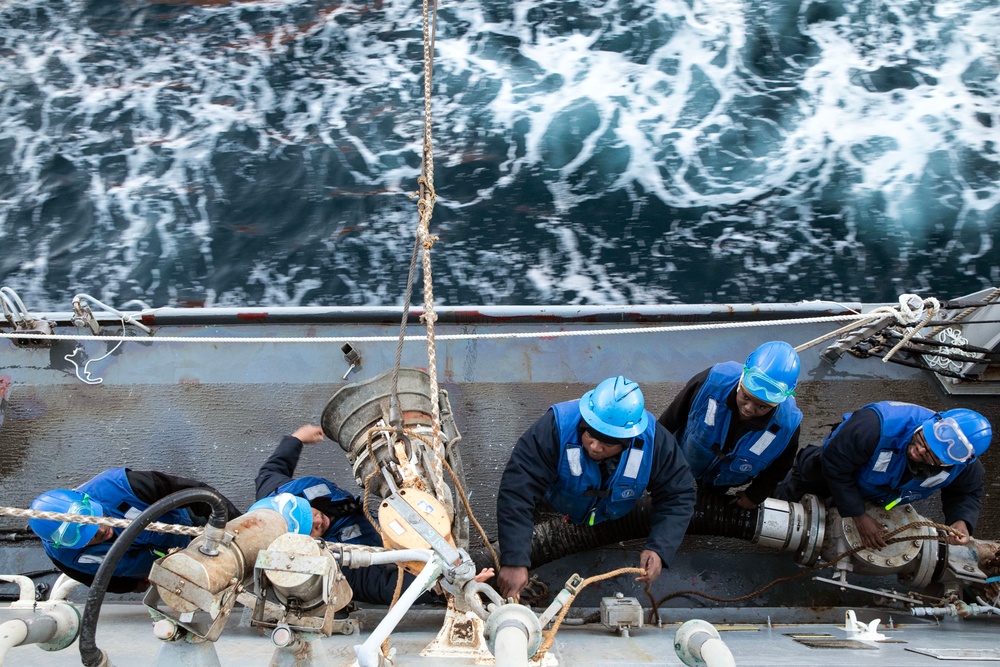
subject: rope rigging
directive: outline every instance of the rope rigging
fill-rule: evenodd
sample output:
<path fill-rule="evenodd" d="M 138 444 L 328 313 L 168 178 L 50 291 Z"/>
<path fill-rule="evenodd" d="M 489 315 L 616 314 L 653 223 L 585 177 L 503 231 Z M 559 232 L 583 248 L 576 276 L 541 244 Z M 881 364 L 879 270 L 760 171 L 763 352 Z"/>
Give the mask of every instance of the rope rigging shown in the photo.
<path fill-rule="evenodd" d="M 29 519 L 33 518 L 63 522 L 70 522 L 84 524 L 93 524 L 123 529 L 132 524 L 132 519 L 120 519 L 112 517 L 83 515 L 36 510 L 8 507 L 0 507 L 0 516 L 6 516 Z M 145 530 L 153 532 L 167 533 L 197 537 L 205 531 L 200 527 L 155 522 L 148 525 Z"/>

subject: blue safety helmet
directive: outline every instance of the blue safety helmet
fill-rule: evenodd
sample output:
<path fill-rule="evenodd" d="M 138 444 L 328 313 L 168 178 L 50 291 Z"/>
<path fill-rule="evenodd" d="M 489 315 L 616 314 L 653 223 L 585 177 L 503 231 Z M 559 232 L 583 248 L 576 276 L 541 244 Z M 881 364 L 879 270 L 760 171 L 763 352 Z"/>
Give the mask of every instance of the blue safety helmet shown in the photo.
<path fill-rule="evenodd" d="M 248 513 L 260 509 L 266 509 L 279 512 L 285 519 L 288 526 L 288 532 L 307 535 L 311 533 L 313 520 L 311 505 L 306 499 L 289 493 L 282 493 L 277 495 L 264 498 L 256 502 L 248 508 Z"/>
<path fill-rule="evenodd" d="M 34 518 L 29 520 L 30 529 L 45 542 L 57 548 L 81 548 L 91 541 L 99 531 L 99 524 L 64 522 Z M 45 511 L 88 516 L 103 516 L 103 509 L 100 503 L 86 494 L 77 491 L 64 489 L 55 489 L 41 494 L 29 505 L 32 510 Z"/>
<path fill-rule="evenodd" d="M 644 407 L 644 398 L 638 384 L 619 375 L 603 381 L 594 389 L 584 394 L 579 402 L 580 412 L 585 422 L 594 429 L 613 438 L 630 438 L 640 435 L 646 428 L 648 420 Z"/>
<path fill-rule="evenodd" d="M 935 415 L 923 423 L 921 427 L 924 438 L 929 448 L 945 466 L 967 462 L 984 453 L 991 443 L 992 429 L 988 420 L 973 410 L 961 408 L 944 411 Z"/>
<path fill-rule="evenodd" d="M 794 390 L 799 376 L 800 364 L 799 358 L 793 347 L 784 341 L 771 341 L 760 346 L 747 357 L 741 379 L 741 383 L 745 391 L 759 400 L 776 405 L 795 395 Z"/>

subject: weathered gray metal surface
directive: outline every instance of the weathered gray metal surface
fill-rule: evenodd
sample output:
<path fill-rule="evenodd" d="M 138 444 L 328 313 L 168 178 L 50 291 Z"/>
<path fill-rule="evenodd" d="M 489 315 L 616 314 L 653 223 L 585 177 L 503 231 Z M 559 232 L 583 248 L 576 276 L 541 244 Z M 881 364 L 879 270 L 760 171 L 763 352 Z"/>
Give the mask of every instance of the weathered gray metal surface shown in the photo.
<path fill-rule="evenodd" d="M 740 667 L 796 666 L 855 667 L 862 662 L 888 667 L 918 667 L 942 664 L 938 659 L 914 651 L 959 648 L 969 657 L 959 664 L 985 666 L 998 664 L 983 657 L 996 656 L 996 618 L 937 623 L 894 617 L 894 629 L 880 627 L 887 640 L 879 643 L 848 642 L 843 627 L 844 608 L 829 609 L 811 614 L 810 623 L 781 621 L 782 608 L 767 608 L 743 619 L 712 619 Z M 618 636 L 599 625 L 562 625 L 551 653 L 565 667 L 591 667 L 611 665 L 684 665 L 673 650 L 673 640 L 680 623 L 691 618 L 707 618 L 697 610 L 687 610 L 670 618 L 661 628 L 654 626 L 632 631 L 629 637 Z M 151 664 L 161 645 L 150 630 L 151 623 L 141 607 L 124 605 L 105 605 L 99 641 L 118 667 Z M 443 619 L 442 611 L 418 611 L 410 613 L 391 636 L 391 646 L 396 649 L 396 667 L 409 667 L 447 664 L 462 667 L 473 663 L 462 659 L 427 659 L 419 652 L 432 641 Z M 254 629 L 236 627 L 235 618 L 216 646 L 222 667 L 267 667 L 274 647 Z M 69 667 L 81 664 L 75 645 L 59 653 L 47 653 L 34 646 L 13 648 L 4 664 L 10 667 Z M 336 636 L 321 640 L 334 665 L 346 667 L 354 660 L 353 648 L 377 622 L 378 616 L 370 613 L 362 624 L 362 637 Z M 857 619 L 867 622 L 880 617 L 886 626 L 890 620 L 880 610 L 857 609 Z M 827 644 L 826 649 L 808 646 Z"/>
<path fill-rule="evenodd" d="M 5 422 L 0 432 L 0 498 L 5 505 L 24 507 L 43 489 L 74 486 L 109 466 L 156 469 L 209 481 L 244 509 L 253 501 L 253 477 L 280 437 L 304 423 L 316 422 L 348 367 L 339 346 L 346 337 L 361 354 L 362 362 L 347 381 L 368 379 L 392 367 L 396 343 L 364 341 L 365 336 L 395 336 L 398 323 L 379 324 L 232 324 L 225 326 L 162 327 L 156 335 L 332 338 L 323 343 L 159 343 L 138 337 L 88 369 L 102 384 L 84 385 L 64 359 L 78 344 L 62 340 L 49 350 L 24 350 L 0 341 L 0 370 L 12 377 Z M 719 361 L 741 358 L 765 340 L 782 339 L 796 345 L 836 328 L 838 324 L 767 325 L 754 328 L 653 332 L 650 324 L 620 326 L 645 331 L 626 335 L 592 334 L 610 325 L 573 322 L 523 323 L 522 313 L 506 322 L 494 317 L 489 324 L 440 324 L 438 334 L 577 330 L 587 335 L 563 338 L 441 340 L 438 345 L 439 377 L 449 396 L 462 437 L 461 449 L 474 512 L 492 538 L 495 534 L 495 490 L 509 451 L 519 434 L 552 403 L 577 397 L 605 377 L 623 373 L 642 384 L 649 410 L 659 414 L 690 376 Z M 961 405 L 979 410 L 995 423 L 1000 423 L 1000 407 L 994 399 L 947 397 L 925 372 L 889 364 L 846 357 L 833 368 L 818 359 L 822 346 L 803 352 L 803 378 L 797 393 L 804 416 L 802 444 L 818 443 L 843 414 L 876 399 L 906 400 L 939 409 Z M 778 576 L 796 571 L 790 555 L 766 553 L 745 543 L 719 538 L 688 537 L 673 567 L 655 583 L 654 596 L 689 587 L 721 597 L 738 597 Z M 634 563 L 636 549 L 628 545 L 559 561 L 542 568 L 543 578 L 556 590 L 574 570 L 586 576 Z M 856 604 L 857 596 L 806 582 L 784 585 L 744 605 Z M 326 442 L 305 449 L 298 472 L 328 477 L 349 488 L 354 484 L 342 451 L 335 443 Z M 1000 485 L 995 448 L 983 458 L 989 473 L 979 536 L 1000 537 Z M 51 567 L 37 543 L 23 542 L 0 549 L 0 570 L 11 573 Z M 404 345 L 403 365 L 427 366 L 425 342 L 412 340 Z M 90 358 L 98 358 L 115 344 L 90 338 L 80 343 Z M 645 599 L 642 590 L 628 579 L 615 583 L 615 589 Z M 917 506 L 926 517 L 941 518 L 936 498 Z M 0 533 L 23 530 L 25 522 L 0 518 Z M 606 584 L 586 593 L 580 604 L 594 606 Z"/>

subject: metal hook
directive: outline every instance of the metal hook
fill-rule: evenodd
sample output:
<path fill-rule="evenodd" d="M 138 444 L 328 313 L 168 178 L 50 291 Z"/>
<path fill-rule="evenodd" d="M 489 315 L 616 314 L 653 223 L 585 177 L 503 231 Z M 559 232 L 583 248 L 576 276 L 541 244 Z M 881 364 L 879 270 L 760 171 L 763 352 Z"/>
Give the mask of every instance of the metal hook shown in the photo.
<path fill-rule="evenodd" d="M 349 374 L 357 367 L 361 365 L 361 354 L 349 343 L 345 343 L 341 348 L 345 358 L 350 365 L 345 373 L 342 377 L 342 380 L 346 380 Z"/>

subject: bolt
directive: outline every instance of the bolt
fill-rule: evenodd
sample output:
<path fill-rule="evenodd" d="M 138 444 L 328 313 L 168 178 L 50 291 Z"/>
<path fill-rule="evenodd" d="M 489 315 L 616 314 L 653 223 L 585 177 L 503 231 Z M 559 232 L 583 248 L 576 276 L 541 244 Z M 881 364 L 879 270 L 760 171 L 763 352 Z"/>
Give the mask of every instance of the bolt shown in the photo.
<path fill-rule="evenodd" d="M 159 640 L 167 641 L 175 637 L 178 629 L 173 623 L 166 619 L 161 619 L 154 624 L 153 629 L 154 634 Z"/>
<path fill-rule="evenodd" d="M 975 568 L 972 566 L 967 564 L 963 566 L 963 569 L 968 572 L 974 572 Z"/>
<path fill-rule="evenodd" d="M 914 509 L 910 506 L 908 505 L 904 507 L 904 512 L 907 513 L 911 513 L 913 510 Z"/>
<path fill-rule="evenodd" d="M 892 559 L 890 558 L 888 559 L 886 559 L 886 565 L 888 566 L 892 566 L 894 563 Z"/>
<path fill-rule="evenodd" d="M 869 554 L 866 559 L 870 562 L 874 562 L 875 559 L 874 555 Z"/>
<path fill-rule="evenodd" d="M 293 636 L 290 630 L 291 629 L 279 627 L 272 632 L 272 642 L 277 646 L 282 647 L 287 646 L 291 643 Z"/>
<path fill-rule="evenodd" d="M 911 558 L 908 554 L 904 554 L 902 557 L 904 561 L 909 561 Z"/>

